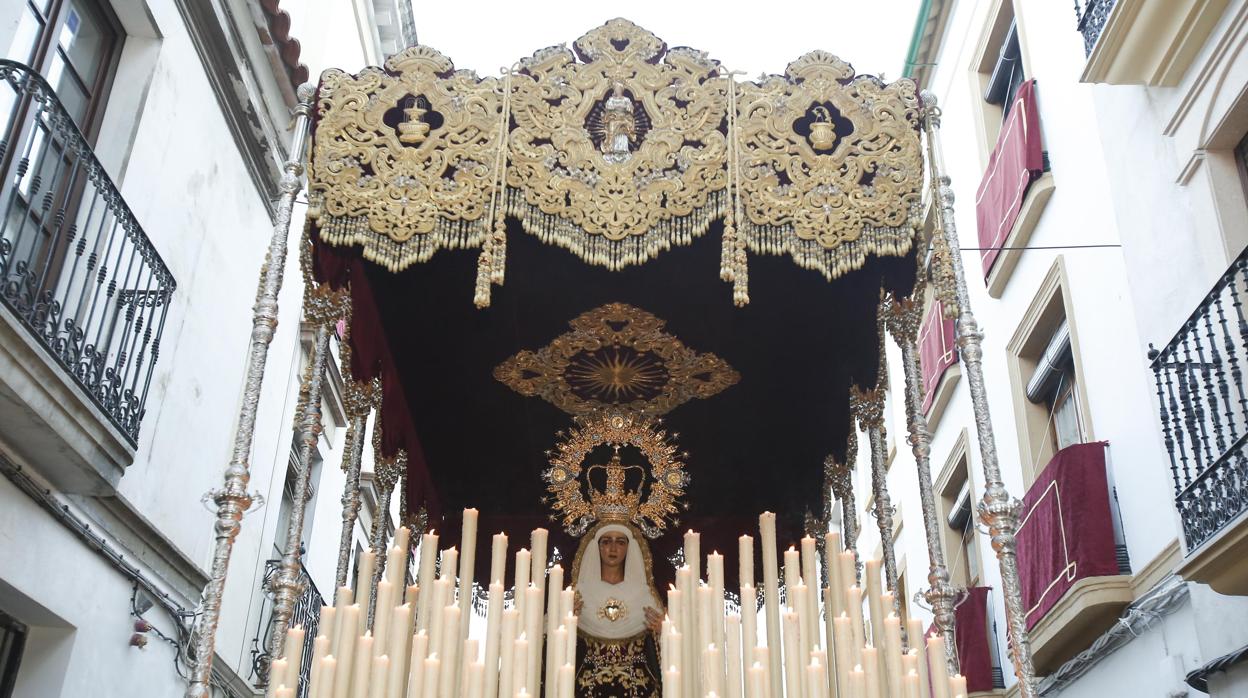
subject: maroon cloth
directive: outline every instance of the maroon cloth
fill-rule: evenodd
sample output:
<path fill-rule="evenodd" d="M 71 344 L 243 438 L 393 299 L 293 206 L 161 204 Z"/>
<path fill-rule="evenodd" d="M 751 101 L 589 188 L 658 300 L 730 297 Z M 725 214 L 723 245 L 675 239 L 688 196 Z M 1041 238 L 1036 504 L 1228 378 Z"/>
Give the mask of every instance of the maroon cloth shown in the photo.
<path fill-rule="evenodd" d="M 918 340 L 923 390 L 924 395 L 922 408 L 925 414 L 929 411 L 941 379 L 948 368 L 957 362 L 957 353 L 955 345 L 955 328 L 953 319 L 944 317 L 941 303 L 937 300 L 929 309 L 921 326 Z"/>
<path fill-rule="evenodd" d="M 1024 517 L 1017 533 L 1018 564 L 1021 580 L 1021 594 L 1029 629 L 1033 628 L 1076 582 L 1083 578 L 1118 574 L 1105 459 L 1106 441 L 1069 446 L 1055 455 L 1023 498 Z"/>
<path fill-rule="evenodd" d="M 989 641 L 989 628 L 987 618 L 988 595 L 991 587 L 973 587 L 967 590 L 967 598 L 955 609 L 955 641 L 961 672 L 966 678 L 969 693 L 993 690 L 992 666 L 993 662 Z"/>
<path fill-rule="evenodd" d="M 976 206 L 978 237 L 981 249 L 983 273 L 987 277 L 1019 215 L 1024 197 L 1030 184 L 1043 173 L 1043 150 L 1034 80 L 1029 80 L 1020 86 L 1014 103 L 1004 124 L 977 193 Z"/>

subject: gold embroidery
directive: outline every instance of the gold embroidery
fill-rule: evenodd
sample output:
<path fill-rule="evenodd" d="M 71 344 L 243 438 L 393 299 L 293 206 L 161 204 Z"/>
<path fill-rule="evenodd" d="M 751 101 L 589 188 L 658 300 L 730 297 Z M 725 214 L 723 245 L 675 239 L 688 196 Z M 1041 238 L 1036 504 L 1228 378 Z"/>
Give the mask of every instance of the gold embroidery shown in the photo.
<path fill-rule="evenodd" d="M 584 659 L 578 670 L 576 695 L 580 698 L 657 698 L 660 686 L 658 679 L 652 674 L 647 662 L 645 652 L 645 633 L 625 641 L 604 641 L 581 634 L 581 640 L 585 645 Z"/>

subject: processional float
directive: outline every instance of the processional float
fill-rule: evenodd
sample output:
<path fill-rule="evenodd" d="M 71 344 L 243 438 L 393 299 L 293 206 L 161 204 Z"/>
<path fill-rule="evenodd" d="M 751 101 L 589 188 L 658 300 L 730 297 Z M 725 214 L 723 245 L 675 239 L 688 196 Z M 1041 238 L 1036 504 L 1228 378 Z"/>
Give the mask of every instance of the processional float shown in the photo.
<path fill-rule="evenodd" d="M 514 557 L 513 585 L 506 589 L 507 536 L 492 537 L 488 578 L 477 584 L 478 510 L 445 517 L 411 425 L 413 413 L 381 325 L 387 284 L 443 250 L 476 249 L 474 306 L 488 309 L 505 279 L 509 253 L 537 241 L 620 277 L 719 232 L 718 269 L 741 313 L 750 313 L 750 260 L 783 255 L 832 282 L 889 257 L 909 265 L 906 285 L 878 283 L 856 301 L 872 317 L 870 381 L 857 377 L 839 401 L 870 443 L 873 511 L 881 532 L 883 560 L 859 562 L 852 470 L 857 446 L 852 423 L 839 426 L 850 437 L 822 463 L 801 464 L 822 486 L 822 503 L 781 561 L 775 513 L 759 516 L 760 557 L 749 535 L 739 538 L 738 594 L 728 591 L 722 554 L 702 555 L 700 536 L 690 529 L 678 548 L 657 639 L 663 696 L 795 697 L 956 695 L 964 691 L 954 650 L 953 608 L 959 597 L 945 566 L 934 502 L 916 340 L 928 288 L 957 319 L 958 343 L 970 386 L 987 488 L 979 509 L 1001 563 L 1011 654 L 1023 697 L 1036 695 L 1013 547 L 1020 506 L 1002 485 L 984 391 L 979 330 L 969 305 L 953 214 L 953 195 L 940 158 L 936 100 L 905 79 L 887 84 L 824 52 L 807 53 L 780 74 L 743 82 L 699 50 L 670 48 L 650 32 L 617 18 L 566 46 L 540 50 L 497 77 L 480 78 L 428 47 L 414 46 L 356 75 L 327 70 L 317 88 L 301 88 L 294 136 L 255 307 L 244 399 L 224 486 L 209 495 L 217 507 L 216 549 L 197 628 L 190 696 L 207 696 L 221 596 L 234 539 L 254 496 L 247 491 L 248 460 L 268 345 L 274 330 L 292 208 L 306 165 L 309 211 L 298 251 L 305 278 L 304 317 L 315 329 L 295 426 L 301 449 L 311 452 L 319 432 L 322 380 L 334 325 L 345 319 L 341 356 L 348 416 L 343 521 L 334 605 L 323 608 L 316 628 L 287 627 L 300 591 L 300 545 L 310 472 L 301 472 L 279 574 L 268 646 L 270 692 L 277 696 L 574 696 L 578 603 L 542 527 Z M 664 319 L 626 303 L 605 303 L 572 319 L 571 330 L 540 349 L 519 351 L 493 368 L 492 379 L 521 395 L 541 398 L 573 420 L 542 468 L 515 477 L 542 478 L 560 535 L 581 536 L 604 521 L 620 521 L 646 538 L 660 536 L 687 505 L 691 474 L 660 418 L 691 399 L 713 403 L 742 378 L 724 359 L 691 348 L 664 330 Z M 927 591 L 937 632 L 927 637 L 916 620 L 903 628 L 886 461 L 884 340 L 889 333 L 902 348 L 908 435 L 916 459 L 930 566 Z M 382 507 L 398 494 L 404 523 L 390 542 L 385 525 L 376 526 L 353 588 L 347 586 L 351 533 L 359 507 L 360 463 L 370 413 Z M 468 637 L 469 618 L 480 608 L 486 615 L 485 641 Z M 416 578 L 405 575 L 418 539 Z M 624 609 L 610 605 L 586 611 L 618 616 Z M 832 522 L 833 498 L 839 500 L 844 520 Z M 451 287 L 437 303 L 458 303 Z M 762 590 L 753 566 L 762 559 Z"/>

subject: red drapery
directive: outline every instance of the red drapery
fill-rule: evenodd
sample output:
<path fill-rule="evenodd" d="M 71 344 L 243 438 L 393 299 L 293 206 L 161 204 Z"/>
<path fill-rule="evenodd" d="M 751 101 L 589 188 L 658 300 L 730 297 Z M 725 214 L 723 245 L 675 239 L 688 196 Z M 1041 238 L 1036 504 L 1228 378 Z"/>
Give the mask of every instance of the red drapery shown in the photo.
<path fill-rule="evenodd" d="M 922 380 L 924 395 L 922 408 L 925 413 L 929 411 L 941 379 L 948 368 L 957 362 L 954 320 L 944 317 L 941 303 L 937 301 L 929 308 L 921 326 L 918 341 Z"/>
<path fill-rule="evenodd" d="M 1019 215 L 1024 197 L 1030 184 L 1043 173 L 1043 150 L 1034 79 L 1022 84 L 1000 134 L 977 193 L 976 207 L 978 238 L 980 244 L 983 273 L 987 277 Z"/>
<path fill-rule="evenodd" d="M 1023 499 L 1024 516 L 1017 534 L 1018 561 L 1023 605 L 1027 610 L 1027 628 L 1033 628 L 1076 582 L 1083 578 L 1118 574 L 1113 527 L 1105 462 L 1106 441 L 1071 446 L 1058 452 L 1042 472 Z"/>
<path fill-rule="evenodd" d="M 988 633 L 987 610 L 989 587 L 973 587 L 967 590 L 967 598 L 955 609 L 955 641 L 961 672 L 966 678 L 969 693 L 993 690 L 992 659 Z"/>

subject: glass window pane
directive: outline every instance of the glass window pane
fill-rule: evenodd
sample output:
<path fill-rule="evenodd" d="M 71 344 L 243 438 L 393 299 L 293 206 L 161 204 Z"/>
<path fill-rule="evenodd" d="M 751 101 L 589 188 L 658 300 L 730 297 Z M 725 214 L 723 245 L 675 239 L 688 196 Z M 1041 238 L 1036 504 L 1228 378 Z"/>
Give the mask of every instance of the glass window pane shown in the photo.
<path fill-rule="evenodd" d="M 71 71 L 67 70 L 62 56 L 59 52 L 53 57 L 46 76 L 62 104 L 77 124 L 82 127 L 82 121 L 88 109 L 90 96 L 73 75 Z"/>
<path fill-rule="evenodd" d="M 64 21 L 59 32 L 58 44 L 68 57 L 71 65 L 89 85 L 94 83 L 107 57 L 112 39 L 112 31 L 106 20 L 94 6 L 81 0 L 70 0 L 65 11 Z"/>
<path fill-rule="evenodd" d="M 31 8 L 25 7 L 15 32 L 13 41 L 5 54 L 6 58 L 27 64 L 32 63 L 35 47 L 43 24 Z"/>

